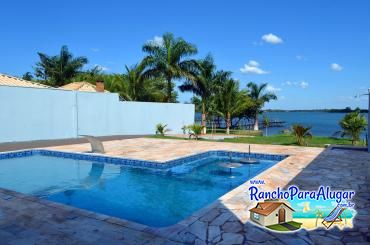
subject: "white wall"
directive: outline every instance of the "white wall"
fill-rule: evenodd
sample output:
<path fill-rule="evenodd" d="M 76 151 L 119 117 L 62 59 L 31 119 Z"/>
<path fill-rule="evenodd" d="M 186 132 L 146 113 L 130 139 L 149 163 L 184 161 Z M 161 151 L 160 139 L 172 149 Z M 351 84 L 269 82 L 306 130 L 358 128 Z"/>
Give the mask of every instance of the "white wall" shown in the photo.
<path fill-rule="evenodd" d="M 51 139 L 74 138 L 80 135 L 85 134 L 97 136 L 114 135 L 155 134 L 155 124 L 160 123 L 168 124 L 168 128 L 174 130 L 170 133 L 181 133 L 181 126 L 194 123 L 194 105 L 190 104 L 157 103 L 139 102 L 120 102 L 117 94 L 79 92 L 54 89 L 45 89 L 14 87 L 0 86 L 0 142 L 6 142 L 36 140 Z"/>

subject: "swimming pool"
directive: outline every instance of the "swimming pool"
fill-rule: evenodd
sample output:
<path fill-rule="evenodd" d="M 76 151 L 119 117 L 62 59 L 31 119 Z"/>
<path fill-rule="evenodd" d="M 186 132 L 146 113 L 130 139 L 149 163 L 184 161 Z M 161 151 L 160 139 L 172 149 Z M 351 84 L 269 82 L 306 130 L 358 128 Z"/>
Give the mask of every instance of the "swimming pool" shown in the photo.
<path fill-rule="evenodd" d="M 280 161 L 286 157 L 282 155 L 251 154 L 251 156 L 260 159 L 260 164 L 246 164 L 231 171 L 220 166 L 221 162 L 228 162 L 231 156 L 232 162 L 236 162 L 243 157 L 247 157 L 246 153 L 219 151 L 212 151 L 173 160 L 163 163 L 76 153 L 68 153 L 45 150 L 32 150 L 12 153 L 0 153 L 0 187 L 31 195 L 95 212 L 117 217 L 154 227 L 162 227 L 171 225 L 179 222 L 198 210 L 213 202 L 226 193 Z"/>

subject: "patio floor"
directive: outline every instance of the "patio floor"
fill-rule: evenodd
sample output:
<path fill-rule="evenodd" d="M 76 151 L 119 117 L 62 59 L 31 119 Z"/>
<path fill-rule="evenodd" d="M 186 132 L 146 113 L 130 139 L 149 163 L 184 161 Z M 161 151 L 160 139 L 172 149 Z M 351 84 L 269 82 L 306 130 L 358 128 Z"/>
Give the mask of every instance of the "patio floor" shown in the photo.
<path fill-rule="evenodd" d="M 365 152 L 341 151 L 317 148 L 265 145 L 251 145 L 252 152 L 289 154 L 290 156 L 259 175 L 255 179 L 263 179 L 267 183 L 262 187 L 267 190 L 294 184 L 298 186 L 303 190 L 316 190 L 320 185 L 331 186 L 336 189 L 352 189 L 356 191 L 355 200 L 357 214 L 354 220 L 354 227 L 340 231 L 337 227 L 327 231 L 322 228 L 311 231 L 301 230 L 287 234 L 271 232 L 248 223 L 249 215 L 248 210 L 252 205 L 247 198 L 248 182 L 231 191 L 209 206 L 200 210 L 187 219 L 173 226 L 167 228 L 155 229 L 124 220 L 94 213 L 24 195 L 0 188 L 0 232 L 1 244 L 43 243 L 80 244 L 200 244 L 342 244 L 365 244 L 370 242 L 370 154 Z M 165 140 L 145 138 L 138 138 L 103 142 L 108 155 L 151 160 L 164 161 L 209 150 L 219 150 L 248 151 L 248 145 L 242 144 L 177 140 Z M 56 150 L 81 152 L 89 150 L 89 144 L 80 144 L 51 147 Z"/>

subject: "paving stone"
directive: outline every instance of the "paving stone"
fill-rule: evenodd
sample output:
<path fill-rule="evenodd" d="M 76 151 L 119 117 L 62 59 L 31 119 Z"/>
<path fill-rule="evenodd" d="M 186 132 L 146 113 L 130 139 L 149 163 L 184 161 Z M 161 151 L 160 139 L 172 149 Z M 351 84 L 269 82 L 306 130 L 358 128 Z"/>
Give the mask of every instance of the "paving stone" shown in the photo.
<path fill-rule="evenodd" d="M 207 239 L 207 223 L 199 221 L 195 221 L 189 228 L 189 231 L 193 234 L 198 238 L 204 241 Z"/>
<path fill-rule="evenodd" d="M 189 232 L 185 232 L 184 234 L 180 234 L 180 237 L 179 237 L 181 241 L 182 242 L 186 244 L 190 244 L 194 243 L 194 241 L 198 238 L 195 235 Z"/>
<path fill-rule="evenodd" d="M 278 240 L 269 240 L 271 241 L 261 242 L 263 243 L 258 243 L 258 245 L 283 245 L 285 244 Z M 246 242 L 246 244 L 250 244 L 253 245 L 256 243 Z"/>
<path fill-rule="evenodd" d="M 227 222 L 222 225 L 222 231 L 225 232 L 237 233 L 243 230 L 243 227 L 241 223 L 239 222 Z"/>
<path fill-rule="evenodd" d="M 196 239 L 194 243 L 194 245 L 201 245 L 208 244 L 206 242 L 199 239 Z"/>
<path fill-rule="evenodd" d="M 296 237 L 298 238 L 296 238 L 292 237 L 294 238 L 287 238 L 282 240 L 283 243 L 287 245 L 304 245 L 311 244 L 309 243 L 304 239 Z"/>
<path fill-rule="evenodd" d="M 199 219 L 200 221 L 209 222 L 213 221 L 216 217 L 220 215 L 220 213 L 217 209 L 213 209 L 215 210 L 212 210 L 205 215 L 203 216 Z"/>
<path fill-rule="evenodd" d="M 234 233 L 223 233 L 222 236 L 222 241 L 216 244 L 223 245 L 242 244 L 243 244 L 244 237 L 240 234 Z"/>
<path fill-rule="evenodd" d="M 220 215 L 209 224 L 211 225 L 215 225 L 219 226 L 224 224 L 224 223 L 233 215 L 228 212 L 225 212 Z"/>
<path fill-rule="evenodd" d="M 310 235 L 310 237 L 313 241 L 314 243 L 319 244 L 328 244 L 339 245 L 344 243 L 340 241 L 329 237 L 318 235 Z"/>
<path fill-rule="evenodd" d="M 217 240 L 216 239 L 216 237 L 220 237 L 221 235 L 221 230 L 219 226 L 208 226 L 208 239 L 206 240 L 211 241 Z"/>
<path fill-rule="evenodd" d="M 245 238 L 246 236 L 247 241 L 258 242 L 258 243 L 267 241 L 272 240 L 275 238 L 269 234 L 265 231 L 259 228 L 251 226 L 251 227 L 248 228 L 245 233 Z"/>

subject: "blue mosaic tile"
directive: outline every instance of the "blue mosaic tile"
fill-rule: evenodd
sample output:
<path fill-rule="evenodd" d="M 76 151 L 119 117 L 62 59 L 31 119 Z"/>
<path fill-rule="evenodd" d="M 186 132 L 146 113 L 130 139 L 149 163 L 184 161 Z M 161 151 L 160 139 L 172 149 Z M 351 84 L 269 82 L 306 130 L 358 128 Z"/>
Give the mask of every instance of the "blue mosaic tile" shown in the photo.
<path fill-rule="evenodd" d="M 94 155 L 90 155 L 85 153 L 74 153 L 55 151 L 49 150 L 39 149 L 37 150 L 29 150 L 14 152 L 0 153 L 0 159 L 4 159 L 24 157 L 30 156 L 36 154 L 40 154 L 40 155 L 57 157 L 74 159 L 79 160 L 85 160 L 103 163 L 108 163 L 127 166 L 141 167 L 154 169 L 158 169 L 165 170 L 176 166 L 193 162 L 209 157 L 226 157 L 230 156 L 240 158 L 250 157 L 259 159 L 270 160 L 276 160 L 280 161 L 289 156 L 287 155 L 277 155 L 254 153 L 249 154 L 243 152 L 223 151 L 219 150 L 215 151 L 209 151 L 201 153 L 195 155 L 187 156 L 163 162 L 147 161 L 135 159 L 128 159 L 116 157 Z"/>

